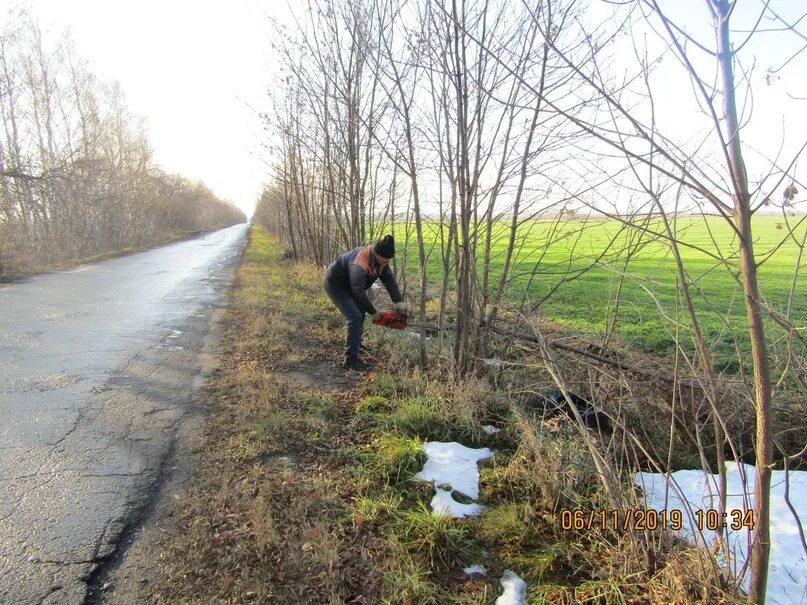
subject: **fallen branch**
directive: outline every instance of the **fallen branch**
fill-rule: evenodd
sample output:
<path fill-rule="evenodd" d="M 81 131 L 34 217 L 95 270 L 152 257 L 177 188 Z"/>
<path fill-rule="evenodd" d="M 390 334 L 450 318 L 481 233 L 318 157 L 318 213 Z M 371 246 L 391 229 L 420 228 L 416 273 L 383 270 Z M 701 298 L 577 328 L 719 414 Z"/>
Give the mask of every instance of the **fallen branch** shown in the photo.
<path fill-rule="evenodd" d="M 654 380 L 660 380 L 669 384 L 676 384 L 686 388 L 703 391 L 702 387 L 694 381 L 690 380 L 685 381 L 676 379 L 662 374 L 647 371 L 629 363 L 591 351 L 560 342 L 554 341 L 546 344 L 554 349 L 569 352 L 592 359 L 601 363 L 615 367 L 625 372 L 633 373 Z M 541 344 L 539 339 L 532 335 L 504 330 L 480 323 L 480 326 L 496 334 L 517 340 L 532 343 L 537 345 Z M 432 331 L 439 331 L 438 326 L 430 324 L 418 325 L 409 324 L 413 328 L 422 328 Z M 590 347 L 600 347 L 589 343 Z M 448 327 L 443 329 L 448 332 Z"/>

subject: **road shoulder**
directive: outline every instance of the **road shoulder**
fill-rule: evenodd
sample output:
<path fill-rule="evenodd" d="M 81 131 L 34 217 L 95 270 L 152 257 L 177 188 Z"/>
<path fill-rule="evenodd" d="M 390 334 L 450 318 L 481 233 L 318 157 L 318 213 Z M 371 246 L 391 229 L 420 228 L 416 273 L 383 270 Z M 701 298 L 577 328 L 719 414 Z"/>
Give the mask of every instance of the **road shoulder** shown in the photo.
<path fill-rule="evenodd" d="M 223 327 L 220 321 L 225 309 L 220 305 L 215 305 L 201 310 L 184 325 L 180 335 L 150 353 L 148 363 L 154 370 L 150 382 L 153 389 L 172 381 L 178 383 L 171 395 L 173 410 L 172 423 L 168 428 L 172 434 L 153 481 L 143 491 L 116 540 L 112 555 L 93 570 L 88 578 L 87 603 L 141 603 L 149 601 L 154 579 L 159 573 L 160 559 L 166 540 L 176 529 L 176 504 L 187 489 L 193 475 L 198 449 L 203 442 L 205 411 L 199 400 L 204 381 L 216 368 Z M 152 414 L 153 422 L 159 422 L 159 416 L 166 413 L 167 409 L 155 408 Z"/>

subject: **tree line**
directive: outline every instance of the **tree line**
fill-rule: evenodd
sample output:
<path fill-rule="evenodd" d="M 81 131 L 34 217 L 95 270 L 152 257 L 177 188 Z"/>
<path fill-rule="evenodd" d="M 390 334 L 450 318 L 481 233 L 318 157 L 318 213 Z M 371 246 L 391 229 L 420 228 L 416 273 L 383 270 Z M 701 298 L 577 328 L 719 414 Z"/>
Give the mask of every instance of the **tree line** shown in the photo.
<path fill-rule="evenodd" d="M 244 213 L 230 203 L 220 199 L 203 184 L 163 170 L 154 160 L 143 119 L 128 110 L 118 83 L 100 80 L 76 51 L 69 34 L 48 40 L 37 21 L 25 11 L 14 11 L 0 33 L 0 239 L 0 276 L 12 276 L 40 266 L 161 242 L 178 233 L 213 229 L 245 221 Z"/>
<path fill-rule="evenodd" d="M 500 1 L 492 0 L 324 0 L 297 10 L 293 27 L 274 22 L 274 47 L 282 62 L 282 75 L 266 114 L 274 172 L 257 207 L 256 218 L 288 246 L 293 256 L 327 264 L 341 251 L 371 241 L 393 228 L 408 243 L 398 260 L 410 298 L 416 301 L 421 363 L 427 363 L 426 307 L 437 302 L 438 334 L 448 333 L 456 377 L 478 370 L 488 355 L 491 332 L 504 313 L 532 317 L 555 291 L 594 267 L 606 268 L 615 277 L 602 346 L 607 345 L 620 318 L 622 285 L 634 278 L 630 268 L 648 247 L 662 248 L 675 266 L 675 301 L 669 305 L 646 286 L 675 342 L 676 371 L 698 384 L 703 414 L 693 421 L 700 446 L 713 452 L 702 459 L 716 461 L 725 506 L 725 454 L 739 458 L 726 423 L 725 391 L 703 323 L 703 308 L 710 305 L 698 282 L 712 271 L 727 272 L 735 282 L 745 324 L 739 334 L 724 310 L 713 309 L 726 323 L 722 337 L 735 345 L 742 372 L 733 378 L 755 423 L 757 529 L 751 552 L 751 598 L 764 602 L 770 536 L 768 494 L 773 453 L 772 412 L 775 395 L 789 389 L 805 393 L 805 339 L 794 311 L 806 234 L 798 193 L 804 188 L 797 169 L 807 142 L 765 132 L 766 149 L 743 138 L 774 106 L 755 106 L 755 92 L 780 81 L 791 101 L 804 102 L 804 93 L 795 86 L 804 58 L 804 14 L 786 3 L 705 0 L 698 23 L 666 1 L 644 0 L 594 4 L 571 0 Z M 797 248 L 790 295 L 785 305 L 773 305 L 760 287 L 759 268 L 784 244 Z M 685 214 L 721 219 L 731 234 L 730 250 L 716 240 L 695 243 L 684 236 L 676 218 Z M 751 219 L 762 211 L 777 211 L 783 219 L 778 241 L 761 249 L 755 242 Z M 586 248 L 586 231 L 604 219 L 611 225 L 608 240 L 596 252 Z M 761 77 L 752 51 L 774 43 L 781 51 Z M 542 264 L 543 254 L 559 241 L 569 250 L 569 263 Z M 612 478 L 597 448 L 588 441 L 606 490 L 612 493 Z M 548 348 L 542 362 L 560 387 L 565 382 Z M 541 280 L 553 282 L 549 292 L 535 297 L 531 285 Z M 702 445 L 701 432 L 709 425 L 711 445 Z M 542 222 L 538 241 L 529 235 Z M 415 276 L 405 275 L 407 266 L 416 266 Z M 670 110 L 694 108 L 688 115 Z"/>

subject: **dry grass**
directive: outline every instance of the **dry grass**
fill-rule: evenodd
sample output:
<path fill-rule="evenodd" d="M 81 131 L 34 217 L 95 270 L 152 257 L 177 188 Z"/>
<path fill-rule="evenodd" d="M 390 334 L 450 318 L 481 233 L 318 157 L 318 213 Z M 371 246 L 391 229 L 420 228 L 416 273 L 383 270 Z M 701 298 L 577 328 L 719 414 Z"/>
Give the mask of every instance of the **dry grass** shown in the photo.
<path fill-rule="evenodd" d="M 379 541 L 361 526 L 355 526 L 350 514 L 353 482 L 348 469 L 320 453 L 342 447 L 344 436 L 337 430 L 346 412 L 343 404 L 312 388 L 301 388 L 283 376 L 291 355 L 314 346 L 331 346 L 334 342 L 312 341 L 304 328 L 310 297 L 286 280 L 289 267 L 270 262 L 275 252 L 260 232 L 255 232 L 232 296 L 227 322 L 227 354 L 217 377 L 208 385 L 206 397 L 210 411 L 205 447 L 201 454 L 201 468 L 194 488 L 182 506 L 182 532 L 175 541 L 156 595 L 157 602 L 374 603 L 379 592 L 377 564 L 385 558 Z M 302 276 L 305 269 L 292 268 Z"/>
<path fill-rule="evenodd" d="M 29 243 L 21 244 L 7 238 L 4 233 L 0 232 L 0 283 L 26 278 L 36 275 L 70 269 L 86 263 L 92 263 L 133 254 L 172 243 L 200 236 L 200 232 L 179 232 L 157 241 L 137 246 L 132 246 L 89 256 L 83 256 L 76 258 L 66 258 L 56 262 L 46 262 L 37 260 L 37 255 L 35 251 L 29 250 Z"/>
<path fill-rule="evenodd" d="M 289 371 L 308 372 L 326 384 L 342 349 L 342 323 L 321 290 L 318 270 L 277 260 L 277 251 L 259 230 L 254 230 L 226 320 L 228 355 L 206 392 L 210 413 L 199 477 L 181 507 L 182 532 L 166 557 L 165 576 L 158 582 L 157 602 L 460 604 L 492 603 L 501 592 L 498 579 L 505 568 L 513 569 L 529 582 L 529 603 L 667 604 L 736 603 L 697 552 L 661 534 L 561 531 L 558 519 L 563 508 L 603 508 L 605 500 L 579 433 L 566 422 L 544 422 L 519 412 L 512 395 L 478 378 L 455 383 L 437 366 L 425 372 L 412 366 L 412 338 L 392 331 L 367 330 L 383 370 L 334 392 L 291 381 Z M 468 445 L 487 445 L 498 453 L 481 468 L 481 500 L 489 512 L 475 521 L 434 518 L 428 510 L 432 489 L 411 479 L 424 460 L 417 443 L 427 439 L 456 440 Z M 465 578 L 461 567 L 481 563 L 490 571 L 484 579 Z M 491 422 L 506 428 L 499 435 L 487 436 L 480 427 Z"/>

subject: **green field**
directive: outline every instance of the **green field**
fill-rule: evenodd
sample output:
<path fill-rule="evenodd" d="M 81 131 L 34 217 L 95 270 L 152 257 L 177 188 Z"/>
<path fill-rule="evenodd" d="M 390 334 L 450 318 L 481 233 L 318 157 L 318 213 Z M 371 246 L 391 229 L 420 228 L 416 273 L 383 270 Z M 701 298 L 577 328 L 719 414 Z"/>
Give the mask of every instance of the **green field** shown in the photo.
<path fill-rule="evenodd" d="M 624 273 L 616 332 L 623 343 L 662 353 L 673 349 L 676 312 L 682 325 L 689 323 L 676 294 L 677 275 L 671 245 L 649 232 L 664 232 L 658 219 L 644 225 L 644 232 L 632 228 L 626 229 L 616 220 L 563 221 L 526 221 L 519 230 L 513 277 L 504 294 L 509 304 L 518 306 L 525 297 L 529 305 L 549 295 L 536 312 L 554 322 L 590 335 L 603 334 L 612 318 L 620 279 Z M 700 321 L 719 368 L 732 372 L 739 368 L 736 346 L 747 351 L 745 309 L 741 290 L 736 278 L 738 266 L 736 238 L 730 226 L 720 217 L 678 217 L 675 226 Z M 769 307 L 786 316 L 794 275 L 799 259 L 799 244 L 804 241 L 807 221 L 799 223 L 801 217 L 789 217 L 794 237 L 787 238 L 788 228 L 781 217 L 757 216 L 752 225 L 756 258 L 761 262 L 759 275 L 762 294 Z M 409 283 L 415 275 L 417 250 L 413 226 L 396 228 L 396 242 L 408 241 L 407 253 L 398 255 L 399 264 L 405 259 Z M 499 222 L 493 229 L 491 269 L 494 280 L 500 275 L 507 243 L 507 226 Z M 441 266 L 437 224 L 428 225 L 429 279 L 433 286 L 439 285 Z M 807 323 L 807 280 L 799 276 L 791 310 L 792 323 L 803 329 Z M 771 343 L 775 344 L 783 334 L 769 319 Z"/>

